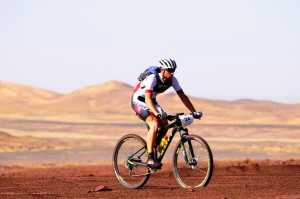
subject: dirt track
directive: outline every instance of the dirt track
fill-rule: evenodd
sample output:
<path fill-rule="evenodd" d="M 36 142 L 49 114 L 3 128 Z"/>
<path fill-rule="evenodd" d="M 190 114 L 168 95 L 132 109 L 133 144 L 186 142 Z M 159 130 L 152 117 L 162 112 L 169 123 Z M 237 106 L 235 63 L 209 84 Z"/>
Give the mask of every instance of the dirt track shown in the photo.
<path fill-rule="evenodd" d="M 251 164 L 236 166 L 222 166 L 216 167 L 211 183 L 207 187 L 194 190 L 189 190 L 180 188 L 175 181 L 172 171 L 168 171 L 166 168 L 152 175 L 150 179 L 142 189 L 136 190 L 127 189 L 121 186 L 113 175 L 111 166 L 97 166 L 93 165 L 85 166 L 72 166 L 36 168 L 8 167 L 0 167 L 0 198 L 220 198 L 295 198 L 300 198 L 300 165 L 262 165 L 251 163 Z M 105 185 L 109 190 L 93 192 L 98 185 Z"/>

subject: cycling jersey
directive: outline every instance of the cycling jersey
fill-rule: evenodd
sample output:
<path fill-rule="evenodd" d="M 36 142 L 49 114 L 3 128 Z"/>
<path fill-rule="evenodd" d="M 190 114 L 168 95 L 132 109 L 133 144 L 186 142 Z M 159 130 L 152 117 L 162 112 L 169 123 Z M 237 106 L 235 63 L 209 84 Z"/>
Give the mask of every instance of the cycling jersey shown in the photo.
<path fill-rule="evenodd" d="M 158 94 L 165 92 L 168 88 L 172 86 L 176 92 L 181 92 L 182 90 L 181 86 L 180 86 L 176 77 L 174 75 L 172 78 L 172 82 L 168 83 L 163 82 L 162 75 L 160 72 L 158 75 L 152 74 L 147 77 L 135 87 L 134 91 L 134 95 L 139 95 L 137 96 L 145 97 L 145 93 L 148 92 L 152 91 L 153 93 L 152 98 L 154 98 L 155 99 Z"/>
<path fill-rule="evenodd" d="M 159 104 L 156 101 L 156 96 L 161 93 L 165 92 L 168 88 L 172 86 L 177 93 L 183 92 L 181 87 L 178 82 L 177 78 L 174 75 L 171 80 L 170 83 L 164 82 L 163 81 L 161 72 L 157 74 L 151 74 L 148 76 L 134 88 L 134 93 L 132 97 L 131 104 L 133 109 L 141 119 L 145 121 L 147 117 L 151 114 L 153 114 L 148 107 L 145 102 L 145 93 L 150 92 L 152 92 L 152 98 L 154 105 L 156 108 L 160 113 L 163 111 Z"/>

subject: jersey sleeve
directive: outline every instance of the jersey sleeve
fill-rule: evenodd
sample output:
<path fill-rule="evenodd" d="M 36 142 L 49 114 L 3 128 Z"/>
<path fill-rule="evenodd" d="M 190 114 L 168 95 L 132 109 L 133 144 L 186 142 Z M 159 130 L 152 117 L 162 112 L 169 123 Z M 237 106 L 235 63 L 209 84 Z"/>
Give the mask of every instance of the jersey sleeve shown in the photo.
<path fill-rule="evenodd" d="M 172 82 L 172 86 L 177 93 L 183 92 L 183 91 L 176 77 L 174 76 L 173 75 Z"/>
<path fill-rule="evenodd" d="M 154 88 L 154 86 L 155 86 L 157 82 L 156 77 L 154 74 L 152 74 L 148 76 L 147 77 L 143 82 L 143 83 L 145 87 L 145 92 L 152 92 Z"/>

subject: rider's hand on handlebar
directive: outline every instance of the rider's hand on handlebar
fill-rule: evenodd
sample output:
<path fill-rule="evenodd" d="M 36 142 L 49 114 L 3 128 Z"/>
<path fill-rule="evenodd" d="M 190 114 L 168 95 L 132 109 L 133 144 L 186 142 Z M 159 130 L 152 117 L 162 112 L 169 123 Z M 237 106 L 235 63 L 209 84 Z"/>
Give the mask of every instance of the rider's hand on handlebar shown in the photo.
<path fill-rule="evenodd" d="M 157 114 L 157 118 L 162 119 L 167 119 L 168 114 L 166 112 L 162 111 L 162 112 Z"/>
<path fill-rule="evenodd" d="M 193 112 L 192 114 L 195 119 L 199 119 L 203 116 L 202 112 Z"/>

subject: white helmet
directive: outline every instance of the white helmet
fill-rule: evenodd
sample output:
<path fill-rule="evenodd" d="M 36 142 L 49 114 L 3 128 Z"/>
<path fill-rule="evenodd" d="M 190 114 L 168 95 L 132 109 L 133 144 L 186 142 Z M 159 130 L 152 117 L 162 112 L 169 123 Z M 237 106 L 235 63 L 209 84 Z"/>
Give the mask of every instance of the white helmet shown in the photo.
<path fill-rule="evenodd" d="M 160 59 L 159 62 L 159 67 L 163 69 L 171 69 L 175 70 L 177 67 L 176 63 L 173 59 L 167 58 L 162 58 L 164 59 Z"/>

